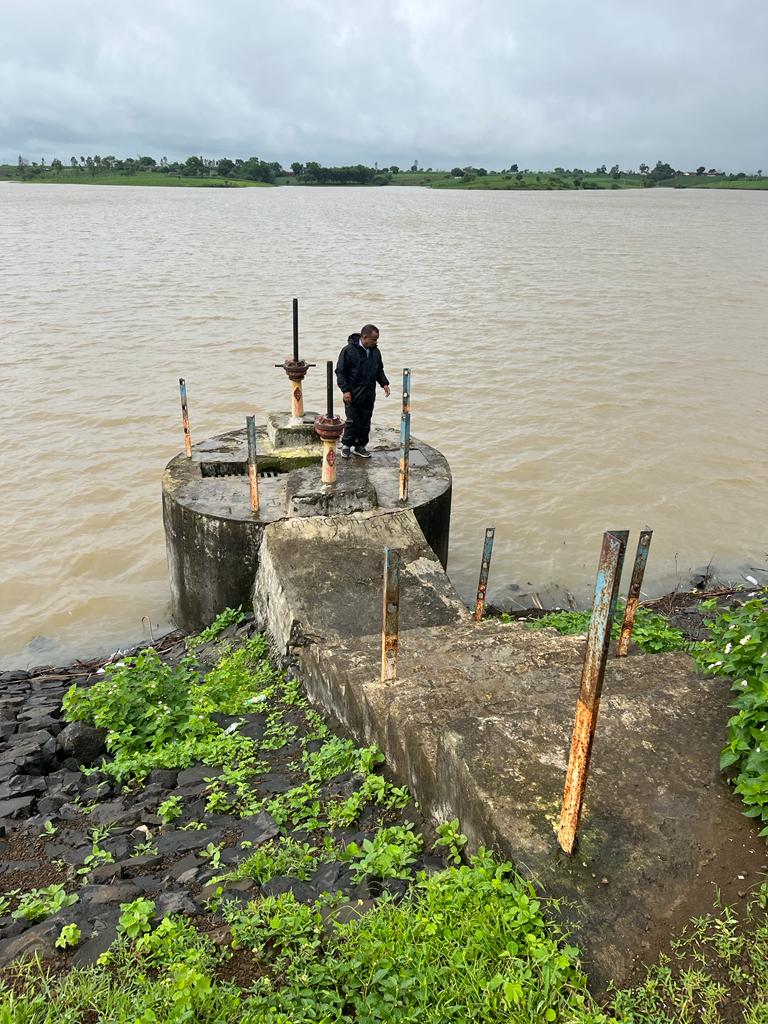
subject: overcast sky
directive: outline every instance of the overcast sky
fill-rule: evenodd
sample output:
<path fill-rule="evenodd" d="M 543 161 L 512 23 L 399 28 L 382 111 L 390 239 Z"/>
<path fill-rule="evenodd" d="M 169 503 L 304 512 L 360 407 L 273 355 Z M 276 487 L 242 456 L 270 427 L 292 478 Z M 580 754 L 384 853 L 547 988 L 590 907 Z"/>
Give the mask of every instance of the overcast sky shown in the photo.
<path fill-rule="evenodd" d="M 6 161 L 87 155 L 221 156 L 342 163 L 354 162 L 445 167 L 465 165 L 540 167 L 654 164 L 658 158 L 685 169 L 702 164 L 736 170 L 768 169 L 768 0 L 385 0 L 45 0 L 0 0 L 0 159 Z"/>

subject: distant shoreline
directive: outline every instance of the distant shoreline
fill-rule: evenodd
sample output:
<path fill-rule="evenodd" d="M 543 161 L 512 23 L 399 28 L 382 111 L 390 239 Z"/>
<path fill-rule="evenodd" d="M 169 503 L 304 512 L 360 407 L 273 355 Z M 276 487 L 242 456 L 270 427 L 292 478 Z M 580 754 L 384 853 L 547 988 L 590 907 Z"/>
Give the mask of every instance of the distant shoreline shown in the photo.
<path fill-rule="evenodd" d="M 522 173 L 492 173 L 470 176 L 466 180 L 446 172 L 410 171 L 392 175 L 389 180 L 370 184 L 296 181 L 292 176 L 280 176 L 273 182 L 256 181 L 222 176 L 196 177 L 151 172 L 95 174 L 80 170 L 47 171 L 21 175 L 17 167 L 0 164 L 0 182 L 7 181 L 22 184 L 50 184 L 209 188 L 230 189 L 234 188 L 317 187 L 375 187 L 388 186 L 459 190 L 522 191 L 611 191 L 649 188 L 648 176 L 624 173 L 617 179 L 610 175 L 586 174 L 580 177 L 569 172 L 546 171 Z M 654 184 L 653 188 L 716 189 L 761 191 L 768 189 L 768 178 L 758 177 L 735 178 L 689 175 L 671 178 Z"/>

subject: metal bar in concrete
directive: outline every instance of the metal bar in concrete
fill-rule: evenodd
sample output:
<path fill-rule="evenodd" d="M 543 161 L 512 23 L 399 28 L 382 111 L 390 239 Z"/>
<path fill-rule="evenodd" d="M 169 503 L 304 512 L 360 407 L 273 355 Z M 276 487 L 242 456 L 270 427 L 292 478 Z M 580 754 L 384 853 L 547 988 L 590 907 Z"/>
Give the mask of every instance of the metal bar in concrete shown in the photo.
<path fill-rule="evenodd" d="M 259 499 L 256 438 L 255 417 L 251 415 L 246 418 L 247 426 L 248 452 L 248 470 L 250 490 L 250 499 L 251 509 L 254 513 L 259 511 Z"/>
<path fill-rule="evenodd" d="M 399 486 L 399 498 L 401 502 L 406 502 L 408 498 L 409 477 L 410 421 L 411 375 L 410 368 L 403 368 L 403 374 L 400 449 Z"/>
<path fill-rule="evenodd" d="M 297 364 L 299 361 L 299 342 L 298 299 L 293 297 L 293 361 Z"/>
<path fill-rule="evenodd" d="M 326 414 L 329 419 L 333 418 L 334 371 L 333 366 L 333 362 L 329 360 L 326 363 L 327 389 L 327 410 Z"/>
<path fill-rule="evenodd" d="M 188 411 L 186 386 L 184 378 L 179 378 L 179 383 L 181 404 L 186 457 L 191 459 L 192 453 L 192 449 Z"/>
<path fill-rule="evenodd" d="M 495 527 L 486 528 L 486 529 L 475 607 L 474 617 L 476 621 L 481 621 L 485 610 L 486 596 L 490 565 L 495 534 Z"/>
<path fill-rule="evenodd" d="M 616 652 L 617 657 L 623 657 L 627 655 L 629 648 L 638 607 L 641 588 L 649 554 L 649 550 L 653 532 L 650 528 L 646 527 L 640 534 L 620 635 L 617 645 Z"/>
<path fill-rule="evenodd" d="M 399 604 L 400 598 L 400 577 L 401 557 L 399 549 L 385 548 L 383 606 L 381 682 L 394 681 L 397 676 Z"/>
<path fill-rule="evenodd" d="M 623 562 L 629 531 L 609 531 L 604 534 L 598 567 L 593 608 L 587 639 L 587 644 L 577 705 L 557 838 L 561 849 L 567 854 L 572 854 L 580 821 L 603 682 Z"/>

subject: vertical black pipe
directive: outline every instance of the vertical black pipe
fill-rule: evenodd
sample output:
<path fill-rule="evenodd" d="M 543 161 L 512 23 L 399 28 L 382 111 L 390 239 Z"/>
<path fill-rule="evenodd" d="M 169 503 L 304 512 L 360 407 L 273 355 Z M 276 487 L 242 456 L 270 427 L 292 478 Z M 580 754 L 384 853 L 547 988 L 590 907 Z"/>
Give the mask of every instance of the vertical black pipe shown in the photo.
<path fill-rule="evenodd" d="M 299 362 L 299 339 L 298 316 L 298 299 L 294 297 L 293 302 L 293 362 Z"/>
<path fill-rule="evenodd" d="M 332 419 L 333 415 L 333 362 L 329 360 L 326 364 L 327 368 L 327 417 Z"/>

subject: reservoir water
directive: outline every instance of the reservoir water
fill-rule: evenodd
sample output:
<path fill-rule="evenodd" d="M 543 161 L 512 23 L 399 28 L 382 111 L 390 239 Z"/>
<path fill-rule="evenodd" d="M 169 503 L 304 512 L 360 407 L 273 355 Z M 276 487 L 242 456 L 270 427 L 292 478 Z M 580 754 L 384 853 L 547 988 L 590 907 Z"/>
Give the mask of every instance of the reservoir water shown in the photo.
<path fill-rule="evenodd" d="M 291 353 L 291 297 L 301 299 L 302 354 L 312 363 L 335 357 L 348 334 L 370 320 L 381 328 L 380 348 L 396 394 L 376 404 L 375 422 L 398 426 L 400 368 L 412 367 L 412 431 L 447 455 L 455 477 L 449 573 L 467 600 L 474 593 L 485 525 L 497 527 L 490 590 L 512 580 L 528 591 L 556 583 L 582 596 L 593 582 L 601 532 L 613 528 L 655 529 L 646 590 L 652 594 L 707 562 L 734 570 L 768 566 L 765 403 L 768 392 L 768 193 L 681 190 L 523 193 L 416 189 L 201 189 L 0 184 L 0 666 L 11 667 L 56 662 L 138 641 L 169 624 L 159 479 L 166 461 L 183 447 L 177 377 L 187 380 L 193 441 L 244 424 L 244 417 L 287 406 L 286 376 L 272 366 Z M 325 383 L 315 369 L 304 386 L 308 409 L 322 408 Z"/>

